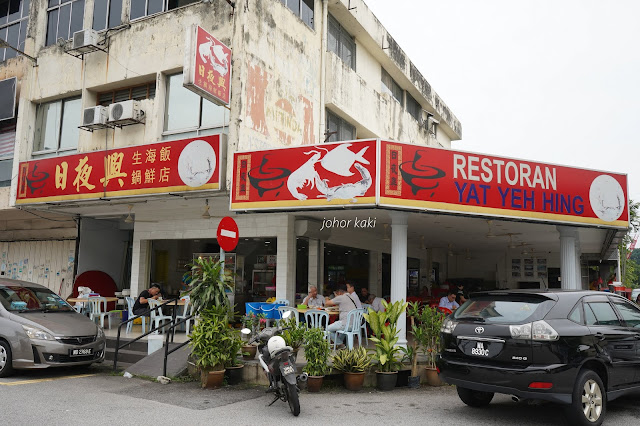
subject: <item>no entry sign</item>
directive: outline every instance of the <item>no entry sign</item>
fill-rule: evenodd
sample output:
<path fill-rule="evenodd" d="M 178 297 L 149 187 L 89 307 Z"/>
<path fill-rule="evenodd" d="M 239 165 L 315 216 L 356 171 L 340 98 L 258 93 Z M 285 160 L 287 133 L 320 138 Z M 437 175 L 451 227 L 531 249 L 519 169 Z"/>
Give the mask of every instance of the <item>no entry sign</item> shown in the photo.
<path fill-rule="evenodd" d="M 227 216 L 221 220 L 217 230 L 217 238 L 219 246 L 226 252 L 233 251 L 236 247 L 239 239 L 239 235 L 238 228 L 237 224 L 233 218 Z"/>

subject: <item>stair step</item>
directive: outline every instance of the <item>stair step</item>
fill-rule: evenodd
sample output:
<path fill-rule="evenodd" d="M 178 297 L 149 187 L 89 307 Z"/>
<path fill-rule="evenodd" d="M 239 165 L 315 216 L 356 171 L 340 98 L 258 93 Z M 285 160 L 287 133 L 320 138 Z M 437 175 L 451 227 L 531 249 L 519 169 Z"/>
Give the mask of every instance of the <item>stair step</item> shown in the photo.
<path fill-rule="evenodd" d="M 146 340 L 139 340 L 120 350 L 125 350 L 142 352 L 147 353 L 148 344 Z M 115 350 L 116 346 L 117 338 L 107 338 L 106 345 L 107 349 L 111 349 Z M 127 342 L 133 339 L 124 339 L 120 338 L 120 346 Z"/>
<path fill-rule="evenodd" d="M 134 351 L 123 349 L 118 351 L 118 364 L 122 363 L 121 362 L 134 364 L 147 356 L 147 351 L 142 352 L 140 351 Z M 107 348 L 105 352 L 105 360 L 110 361 L 114 361 L 115 349 Z"/>

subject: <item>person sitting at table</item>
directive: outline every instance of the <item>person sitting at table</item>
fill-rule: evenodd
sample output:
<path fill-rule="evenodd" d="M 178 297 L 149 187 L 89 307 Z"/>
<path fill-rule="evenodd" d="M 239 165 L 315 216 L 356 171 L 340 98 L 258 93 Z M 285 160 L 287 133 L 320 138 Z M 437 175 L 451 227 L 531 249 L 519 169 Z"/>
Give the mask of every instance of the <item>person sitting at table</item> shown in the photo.
<path fill-rule="evenodd" d="M 344 347 L 344 334 L 337 336 L 335 331 L 344 329 L 346 322 L 348 312 L 357 308 L 356 304 L 346 291 L 345 285 L 339 285 L 335 292 L 336 296 L 332 299 L 327 299 L 325 302 L 325 306 L 339 306 L 339 319 L 327 327 L 330 339 L 336 342 L 336 343 L 340 348 Z"/>
<path fill-rule="evenodd" d="M 351 298 L 358 309 L 362 308 L 362 304 L 356 292 L 355 291 L 355 287 L 352 283 L 348 282 L 346 284 L 346 289 L 347 293 Z"/>
<path fill-rule="evenodd" d="M 142 291 L 136 301 L 132 310 L 134 315 L 145 315 L 149 313 L 149 306 L 148 299 L 156 300 L 161 297 L 161 286 L 157 283 L 152 283 L 149 289 Z"/>
<path fill-rule="evenodd" d="M 383 305 L 382 304 L 382 298 L 378 297 L 377 298 L 375 294 L 369 294 L 369 298 L 368 296 L 367 302 L 374 311 L 379 312 L 385 311 L 385 309 Z"/>
<path fill-rule="evenodd" d="M 302 304 L 310 308 L 317 307 L 323 307 L 325 304 L 325 297 L 318 294 L 317 286 L 311 285 L 309 287 L 309 293 L 303 300 Z"/>
<path fill-rule="evenodd" d="M 460 306 L 456 301 L 457 292 L 454 290 L 450 290 L 452 291 L 449 291 L 447 296 L 443 296 L 440 300 L 438 307 L 441 308 L 445 308 L 454 311 Z"/>
<path fill-rule="evenodd" d="M 368 301 L 370 294 L 367 287 L 362 287 L 360 290 L 360 299 L 361 303 L 369 303 L 366 301 Z"/>

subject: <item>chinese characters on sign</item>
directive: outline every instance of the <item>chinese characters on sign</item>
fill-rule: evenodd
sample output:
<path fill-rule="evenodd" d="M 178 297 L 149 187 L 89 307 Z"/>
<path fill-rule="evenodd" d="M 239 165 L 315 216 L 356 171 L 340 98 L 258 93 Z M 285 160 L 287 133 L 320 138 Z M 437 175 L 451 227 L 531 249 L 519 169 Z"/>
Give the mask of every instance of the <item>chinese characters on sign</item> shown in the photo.
<path fill-rule="evenodd" d="M 188 57 L 185 58 L 184 77 L 183 86 L 218 105 L 228 105 L 230 100 L 231 66 L 231 49 L 200 27 L 195 25 L 187 30 L 186 45 L 186 50 Z"/>
<path fill-rule="evenodd" d="M 219 189 L 221 180 L 219 162 L 221 151 L 219 135 L 159 143 L 150 145 L 140 145 L 103 152 L 95 152 L 35 160 L 20 164 L 17 204 L 59 200 L 83 199 L 94 198 L 207 189 Z"/>

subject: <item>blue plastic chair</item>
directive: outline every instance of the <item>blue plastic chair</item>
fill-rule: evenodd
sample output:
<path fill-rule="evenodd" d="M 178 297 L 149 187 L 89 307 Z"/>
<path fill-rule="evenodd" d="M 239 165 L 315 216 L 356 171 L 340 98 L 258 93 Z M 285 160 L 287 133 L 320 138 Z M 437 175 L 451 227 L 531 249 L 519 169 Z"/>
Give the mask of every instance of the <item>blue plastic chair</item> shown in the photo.
<path fill-rule="evenodd" d="M 135 316 L 133 312 L 133 308 L 135 304 L 135 300 L 132 296 L 129 296 L 125 297 L 126 302 L 128 311 L 128 318 L 131 319 Z M 141 316 L 142 326 L 142 331 L 144 334 L 146 327 L 146 318 L 145 316 Z M 126 328 L 126 333 L 130 333 L 132 330 L 133 322 L 128 322 Z"/>
<path fill-rule="evenodd" d="M 287 306 L 279 306 L 278 309 L 279 314 L 281 319 L 277 321 L 279 322 L 282 321 L 283 316 L 284 312 L 289 311 L 293 312 L 292 313 L 292 317 L 294 317 L 296 321 L 296 325 L 298 325 L 300 321 L 299 322 L 299 317 L 297 309 L 293 307 Z"/>
<path fill-rule="evenodd" d="M 306 323 L 308 328 L 319 328 L 323 330 L 325 334 L 325 338 L 328 338 L 328 334 L 327 329 L 329 322 L 329 314 L 324 311 L 314 309 L 312 310 L 307 310 L 304 315 Z"/>
<path fill-rule="evenodd" d="M 334 341 L 334 350 L 336 349 L 337 343 L 337 334 L 343 334 L 347 339 L 347 349 L 353 349 L 354 340 L 354 336 L 358 335 L 358 342 L 361 347 L 361 340 L 360 335 L 362 327 L 362 323 L 364 319 L 362 309 L 355 309 L 348 312 L 346 322 L 344 329 L 336 331 L 336 338 Z"/>

